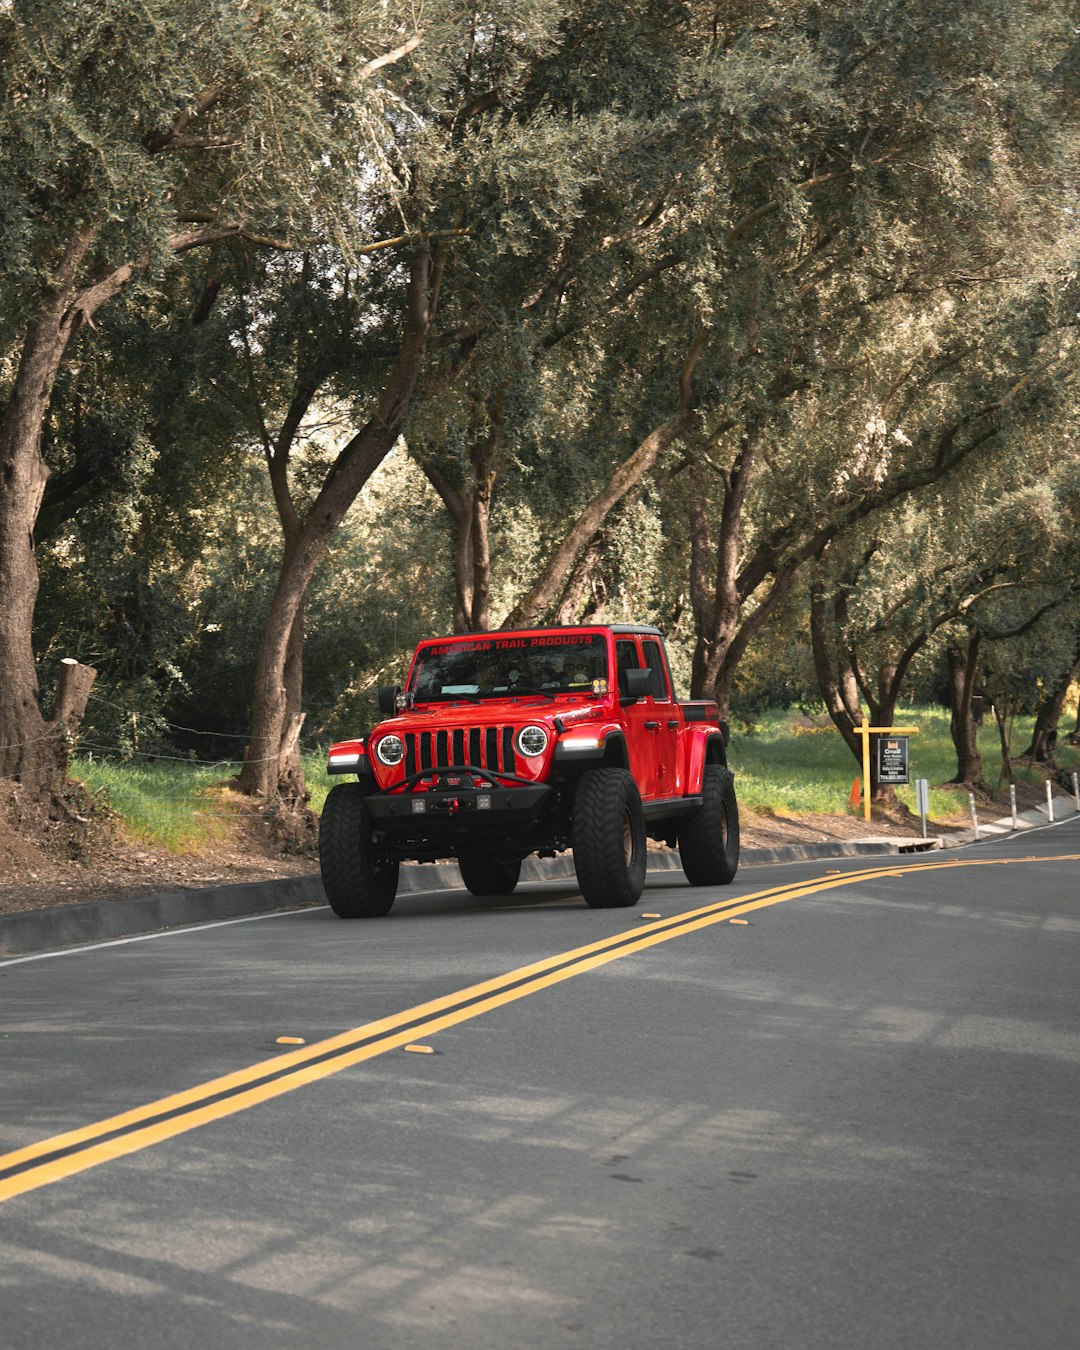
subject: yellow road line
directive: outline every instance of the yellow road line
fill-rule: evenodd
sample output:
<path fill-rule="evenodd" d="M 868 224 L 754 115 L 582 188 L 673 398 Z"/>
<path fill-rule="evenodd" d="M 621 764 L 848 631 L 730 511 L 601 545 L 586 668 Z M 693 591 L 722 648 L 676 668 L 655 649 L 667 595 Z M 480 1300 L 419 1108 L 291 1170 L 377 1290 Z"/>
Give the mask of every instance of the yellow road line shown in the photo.
<path fill-rule="evenodd" d="M 1055 858 L 924 862 L 856 871 L 757 892 L 741 899 L 715 903 L 651 925 L 648 930 L 632 929 L 553 956 L 309 1045 L 84 1127 L 36 1143 L 0 1156 L 0 1202 L 236 1113 L 553 986 L 571 978 L 672 939 L 782 902 L 878 878 L 903 877 L 907 872 L 1034 861 L 1080 861 L 1080 854 Z"/>

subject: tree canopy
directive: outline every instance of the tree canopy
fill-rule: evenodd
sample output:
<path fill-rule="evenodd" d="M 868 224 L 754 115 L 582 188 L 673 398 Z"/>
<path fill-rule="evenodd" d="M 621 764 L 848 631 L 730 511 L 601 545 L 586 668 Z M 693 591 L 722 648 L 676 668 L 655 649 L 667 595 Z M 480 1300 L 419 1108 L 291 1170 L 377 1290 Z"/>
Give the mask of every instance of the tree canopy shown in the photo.
<path fill-rule="evenodd" d="M 821 3 L 570 0 L 194 3 L 178 0 L 10 0 L 0 11 L 0 777 L 50 792 L 80 722 L 123 751 L 202 735 L 246 753 L 244 788 L 303 804 L 300 737 L 354 727 L 371 686 L 421 631 L 547 621 L 654 619 L 672 633 L 675 664 L 695 693 L 737 706 L 753 667 L 793 672 L 778 698 L 817 682 L 838 723 L 964 662 L 960 703 L 993 681 L 969 644 L 1028 650 L 1048 690 L 1075 666 L 1076 365 L 1079 46 L 1070 5 L 1002 6 L 997 0 Z M 39 690 L 61 654 L 85 663 L 84 687 L 46 717 Z"/>

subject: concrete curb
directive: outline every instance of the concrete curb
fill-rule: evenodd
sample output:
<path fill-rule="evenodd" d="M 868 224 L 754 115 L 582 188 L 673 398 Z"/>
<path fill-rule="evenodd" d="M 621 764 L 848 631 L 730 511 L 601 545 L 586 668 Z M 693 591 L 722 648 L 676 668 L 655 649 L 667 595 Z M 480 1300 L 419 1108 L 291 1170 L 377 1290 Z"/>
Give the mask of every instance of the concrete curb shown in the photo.
<path fill-rule="evenodd" d="M 1013 835 L 1019 835 L 1031 829 L 1044 827 L 1052 823 L 1056 824 L 1080 815 L 1072 797 L 1055 795 L 1053 800 L 1054 820 L 1049 822 L 1046 806 L 1039 806 L 1017 814 L 1017 829 L 1013 829 L 1011 815 L 988 821 L 980 821 L 977 841 L 981 842 Z M 956 847 L 976 842 L 975 832 L 971 829 L 966 829 L 950 837 L 949 842 L 943 843 L 942 847 Z"/>
<path fill-rule="evenodd" d="M 170 892 L 155 895 L 35 909 L 0 917 L 0 960 L 129 937 L 156 931 L 284 910 L 322 906 L 326 901 L 318 874 L 301 877 Z M 854 841 L 743 850 L 742 865 L 892 853 L 896 848 L 877 842 Z M 429 865 L 405 864 L 400 870 L 399 895 L 461 887 L 461 877 L 455 863 Z M 565 855 L 549 859 L 527 858 L 522 866 L 522 882 L 541 882 L 575 878 L 572 856 Z M 682 872 L 676 853 L 650 852 L 649 872 Z"/>
<path fill-rule="evenodd" d="M 301 877 L 170 892 L 154 895 L 30 910 L 0 917 L 0 960 L 132 937 L 156 931 L 280 911 L 325 905 L 325 898 L 318 874 Z M 742 850 L 742 866 L 845 857 L 893 855 L 915 849 L 956 847 L 973 842 L 970 830 L 950 836 L 888 841 L 881 838 Z M 401 867 L 399 894 L 459 888 L 462 882 L 455 863 L 429 865 L 407 864 Z M 541 882 L 574 878 L 573 857 L 564 855 L 550 859 L 526 858 L 522 870 L 522 881 Z M 649 873 L 682 872 L 676 852 L 652 851 L 649 856 Z M 980 840 L 1012 833 L 1011 817 L 980 826 Z M 1047 823 L 1045 807 L 1020 814 L 1018 833 Z M 1074 806 L 1055 798 L 1055 821 L 1078 815 Z"/>

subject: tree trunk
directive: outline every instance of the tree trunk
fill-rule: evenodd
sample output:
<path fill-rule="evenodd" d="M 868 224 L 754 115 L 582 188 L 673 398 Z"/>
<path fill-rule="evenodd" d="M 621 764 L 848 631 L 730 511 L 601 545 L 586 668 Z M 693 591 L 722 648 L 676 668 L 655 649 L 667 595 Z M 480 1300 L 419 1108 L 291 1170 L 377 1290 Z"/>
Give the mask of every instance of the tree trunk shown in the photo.
<path fill-rule="evenodd" d="M 526 627 L 541 622 L 558 603 L 577 560 L 611 513 L 651 472 L 661 454 L 689 429 L 694 422 L 692 377 L 704 347 L 704 334 L 698 333 L 693 340 L 680 374 L 678 410 L 672 418 L 652 430 L 616 469 L 606 484 L 586 505 L 573 522 L 529 591 L 504 620 L 502 628 Z"/>
<path fill-rule="evenodd" d="M 452 520 L 455 541 L 453 565 L 454 582 L 453 619 L 453 631 L 460 634 L 471 631 L 473 611 L 473 587 L 474 581 L 472 516 L 474 507 L 472 495 L 468 492 L 453 489 L 441 471 L 422 451 L 412 445 L 411 450 L 415 459 L 441 498 Z"/>
<path fill-rule="evenodd" d="M 48 723 L 43 719 L 32 641 L 32 627 L 39 582 L 34 547 L 34 532 L 49 472 L 41 452 L 43 430 L 57 374 L 68 344 L 78 324 L 78 315 L 71 311 L 75 275 L 94 237 L 89 231 L 72 242 L 57 269 L 56 288 L 46 293 L 25 335 L 12 391 L 0 423 L 0 777 L 16 780 L 38 797 L 49 793 L 66 768 L 67 751 L 58 747 L 59 722 Z"/>
<path fill-rule="evenodd" d="M 697 465 L 694 480 L 694 499 L 690 511 L 691 556 L 690 565 L 690 591 L 696 634 L 691 673 L 691 697 L 714 699 L 719 705 L 721 717 L 728 718 L 738 667 L 748 647 L 791 589 L 796 573 L 795 565 L 753 570 L 741 566 L 743 513 L 755 462 L 757 445 L 764 428 L 764 421 L 758 418 L 746 428 L 733 467 L 723 474 L 724 494 L 715 544 L 708 515 L 706 470 Z M 750 613 L 745 613 L 749 597 L 768 582 L 767 591 Z"/>
<path fill-rule="evenodd" d="M 558 624 L 573 624 L 585 621 L 585 614 L 595 615 L 596 583 L 596 573 L 603 554 L 603 537 L 599 532 L 581 554 L 568 577 L 554 614 L 554 622 Z"/>
<path fill-rule="evenodd" d="M 305 718 L 303 708 L 304 604 L 301 600 L 289 635 L 283 672 L 284 702 L 284 727 L 278 759 L 277 772 L 280 795 L 299 809 L 305 807 L 310 798 L 304 780 L 300 746 L 300 734 Z"/>
<path fill-rule="evenodd" d="M 911 662 L 929 636 L 921 633 L 895 658 L 883 662 L 876 681 L 870 682 L 862 675 L 856 654 L 848 646 L 844 634 L 847 604 L 846 590 L 841 588 L 831 601 L 826 598 L 824 580 L 818 579 L 812 586 L 810 628 L 816 677 L 829 714 L 852 754 L 861 774 L 863 762 L 862 736 L 857 730 L 864 716 L 860 694 L 867 707 L 866 717 L 869 725 L 886 727 L 894 724 L 898 699 Z M 876 736 L 870 739 L 870 798 L 880 804 L 891 805 L 897 800 L 894 788 L 879 782 Z"/>
<path fill-rule="evenodd" d="M 33 539 L 49 473 L 42 454 L 43 431 L 58 373 L 72 339 L 99 308 L 125 290 L 147 261 L 129 260 L 89 281 L 79 279 L 96 240 L 97 227 L 90 224 L 74 235 L 51 267 L 22 340 L 14 382 L 0 422 L 0 777 L 15 780 L 40 798 L 52 794 L 66 773 L 68 746 L 60 731 L 62 723 L 72 729 L 81 719 L 86 700 L 76 709 L 77 696 L 70 691 L 86 682 L 82 676 L 69 683 L 67 719 L 43 720 L 32 645 L 32 623 L 39 586 Z M 175 255 L 242 232 L 240 225 L 214 225 L 180 233 L 168 240 Z"/>
<path fill-rule="evenodd" d="M 518 628 L 539 624 L 556 605 L 578 558 L 613 510 L 652 469 L 661 453 L 691 425 L 692 414 L 686 409 L 651 432 L 616 470 L 609 481 L 590 501 L 571 525 L 528 593 L 513 609 L 502 624 L 503 628 Z"/>
<path fill-rule="evenodd" d="M 1009 719 L 1011 710 L 1009 704 L 995 699 L 994 706 L 994 714 L 999 736 L 1002 769 L 999 779 L 999 787 L 1002 781 L 1014 782 L 1014 777 L 1011 761 L 1011 752 L 1009 724 Z"/>
<path fill-rule="evenodd" d="M 290 697 L 286 670 L 308 583 L 347 511 L 371 475 L 398 441 L 416 385 L 436 309 L 442 268 L 425 247 L 412 257 L 403 336 L 395 363 L 386 383 L 377 413 L 343 448 L 329 471 L 319 493 L 284 552 L 281 569 L 264 628 L 256 666 L 252 734 L 238 781 L 242 790 L 272 801 L 291 788 L 279 778 L 279 765 L 292 762 L 289 743 L 294 736 L 295 719 L 290 720 Z"/>
<path fill-rule="evenodd" d="M 454 555 L 454 595 L 453 626 L 456 633 L 487 631 L 490 626 L 490 601 L 492 585 L 492 568 L 490 550 L 490 520 L 493 490 L 497 475 L 496 462 L 502 417 L 501 406 L 497 404 L 491 431 L 475 440 L 471 448 L 468 480 L 461 490 L 454 489 L 442 471 L 422 448 L 412 447 L 413 456 L 442 500 L 452 520 L 455 540 Z"/>
<path fill-rule="evenodd" d="M 1037 713 L 1031 742 L 1021 757 L 1036 763 L 1054 764 L 1058 725 L 1063 711 L 1065 700 L 1072 683 L 1080 672 L 1080 660 L 1064 676 L 1044 700 Z"/>
<path fill-rule="evenodd" d="M 950 782 L 988 792 L 978 746 L 977 729 L 972 713 L 972 704 L 978 672 L 978 659 L 982 636 L 976 628 L 970 632 L 966 650 L 962 652 L 950 646 L 948 654 L 950 672 L 951 706 L 950 730 L 957 757 L 957 773 Z"/>
<path fill-rule="evenodd" d="M 724 493 L 711 570 L 711 595 L 700 594 L 709 571 L 702 553 L 709 536 L 702 524 L 707 510 L 703 494 L 691 516 L 692 536 L 697 545 L 692 544 L 691 586 L 699 591 L 692 606 L 696 617 L 706 624 L 698 630 L 692 667 L 692 697 L 716 697 L 721 704 L 721 717 L 727 717 L 734 670 L 727 660 L 738 626 L 744 597 L 740 594 L 739 577 L 742 517 L 762 424 L 758 421 L 745 430 L 733 467 L 724 476 Z M 704 476 L 699 474 L 697 481 L 698 493 L 705 494 Z"/>
<path fill-rule="evenodd" d="M 849 662 L 841 658 L 839 676 L 835 675 L 831 651 L 829 603 L 826 599 L 824 584 L 819 580 L 814 583 L 811 594 L 810 627 L 815 673 L 821 694 L 830 717 L 861 769 L 862 759 L 862 739 L 853 729 L 862 722 L 862 714 L 855 677 Z"/>
<path fill-rule="evenodd" d="M 492 496 L 496 475 L 494 464 L 497 446 L 497 429 L 483 442 L 474 448 L 473 459 L 471 526 L 472 597 L 471 632 L 486 632 L 491 626 L 490 603 L 492 585 L 490 543 L 490 523 Z"/>

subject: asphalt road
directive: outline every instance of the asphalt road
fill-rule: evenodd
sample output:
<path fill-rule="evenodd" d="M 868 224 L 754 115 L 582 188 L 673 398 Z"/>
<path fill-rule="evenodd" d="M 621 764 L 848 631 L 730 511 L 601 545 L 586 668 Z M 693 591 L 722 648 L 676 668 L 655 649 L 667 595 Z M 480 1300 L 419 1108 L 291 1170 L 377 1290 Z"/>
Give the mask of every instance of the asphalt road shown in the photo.
<path fill-rule="evenodd" d="M 1072 1350 L 1080 1331 L 1080 820 L 937 857 L 827 861 L 745 870 L 728 889 L 652 883 L 636 911 L 588 911 L 569 884 L 484 903 L 455 892 L 403 897 L 388 919 L 345 924 L 319 909 L 0 964 L 0 1343 L 7 1350 L 332 1347 L 671 1347 L 988 1350 Z"/>

